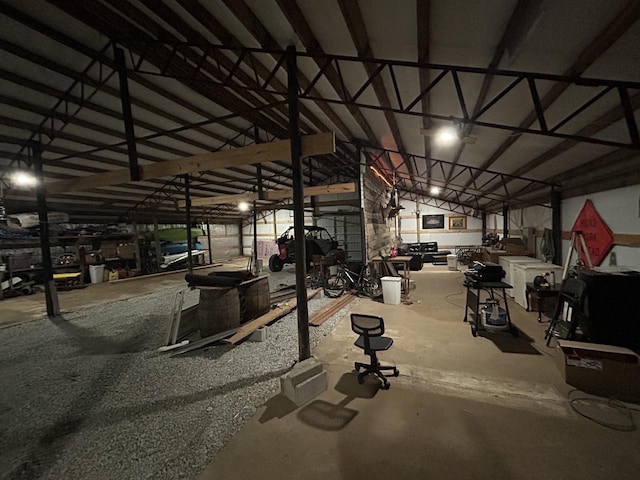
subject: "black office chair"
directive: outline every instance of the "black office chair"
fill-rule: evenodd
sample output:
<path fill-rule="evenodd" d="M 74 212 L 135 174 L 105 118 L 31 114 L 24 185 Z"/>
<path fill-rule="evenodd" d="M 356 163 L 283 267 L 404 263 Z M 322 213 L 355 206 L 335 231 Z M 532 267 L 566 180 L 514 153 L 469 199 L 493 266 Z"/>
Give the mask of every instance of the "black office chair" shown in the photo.
<path fill-rule="evenodd" d="M 559 294 L 555 310 L 548 329 L 545 336 L 546 340 L 546 344 L 548 347 L 552 336 L 563 339 L 572 340 L 576 339 L 576 330 L 584 320 L 585 316 L 585 306 L 586 282 L 576 278 L 567 278 L 563 283 L 561 290 Z"/>
<path fill-rule="evenodd" d="M 358 382 L 362 385 L 366 376 L 372 373 L 376 374 L 382 381 L 382 389 L 389 389 L 390 385 L 383 371 L 386 370 L 393 370 L 393 376 L 398 376 L 399 372 L 396 366 L 381 366 L 377 358 L 377 352 L 387 350 L 392 346 L 393 342 L 392 338 L 382 336 L 385 330 L 383 318 L 379 316 L 351 313 L 351 322 L 352 330 L 359 336 L 354 344 L 359 348 L 363 349 L 365 354 L 370 356 L 370 364 L 355 362 L 355 369 L 358 373 L 362 367 L 366 370 L 358 374 Z"/>

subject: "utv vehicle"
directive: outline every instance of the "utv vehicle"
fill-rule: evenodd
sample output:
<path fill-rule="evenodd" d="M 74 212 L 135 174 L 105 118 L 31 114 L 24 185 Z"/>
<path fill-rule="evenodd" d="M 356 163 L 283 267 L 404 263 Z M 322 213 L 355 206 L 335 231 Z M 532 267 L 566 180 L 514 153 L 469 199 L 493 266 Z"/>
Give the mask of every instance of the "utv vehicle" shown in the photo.
<path fill-rule="evenodd" d="M 325 228 L 314 226 L 304 226 L 305 237 L 306 265 L 310 266 L 313 255 L 321 255 L 325 256 L 330 254 L 335 255 L 336 259 L 341 262 L 345 261 L 345 254 L 344 250 L 338 248 L 338 243 Z M 294 227 L 290 226 L 277 240 L 277 244 L 279 253 L 271 256 L 269 260 L 269 267 L 272 272 L 280 272 L 285 264 L 291 264 L 296 263 L 294 231 Z"/>

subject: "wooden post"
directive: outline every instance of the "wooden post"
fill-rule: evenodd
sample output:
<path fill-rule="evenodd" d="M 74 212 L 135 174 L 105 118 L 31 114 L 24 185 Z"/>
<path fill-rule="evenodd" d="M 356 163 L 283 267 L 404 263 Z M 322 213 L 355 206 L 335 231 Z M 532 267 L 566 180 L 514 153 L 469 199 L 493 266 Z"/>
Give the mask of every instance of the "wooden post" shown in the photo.
<path fill-rule="evenodd" d="M 209 219 L 207 216 L 207 232 L 208 250 L 209 264 L 213 263 L 212 259 L 212 255 L 211 234 L 211 229 L 209 221 Z"/>

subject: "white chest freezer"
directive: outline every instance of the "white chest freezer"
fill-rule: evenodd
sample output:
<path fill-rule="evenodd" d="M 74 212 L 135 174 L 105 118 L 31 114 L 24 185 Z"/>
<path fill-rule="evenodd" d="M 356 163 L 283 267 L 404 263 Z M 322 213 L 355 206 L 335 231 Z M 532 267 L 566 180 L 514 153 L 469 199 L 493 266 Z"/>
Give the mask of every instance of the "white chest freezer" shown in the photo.
<path fill-rule="evenodd" d="M 527 263 L 515 264 L 514 268 L 513 289 L 513 295 L 514 299 L 521 307 L 526 308 L 526 282 L 532 282 L 536 276 L 542 276 L 546 273 L 555 272 L 556 282 L 560 281 L 562 276 L 562 266 L 557 265 L 545 262 L 536 262 L 532 263 Z"/>
<path fill-rule="evenodd" d="M 505 275 L 503 281 L 508 284 L 513 285 L 515 273 L 514 269 L 516 264 L 531 263 L 541 263 L 542 261 L 536 258 L 527 256 L 519 256 L 501 255 L 499 259 L 500 266 L 504 269 Z M 513 289 L 505 289 L 505 291 L 509 296 L 514 297 Z"/>

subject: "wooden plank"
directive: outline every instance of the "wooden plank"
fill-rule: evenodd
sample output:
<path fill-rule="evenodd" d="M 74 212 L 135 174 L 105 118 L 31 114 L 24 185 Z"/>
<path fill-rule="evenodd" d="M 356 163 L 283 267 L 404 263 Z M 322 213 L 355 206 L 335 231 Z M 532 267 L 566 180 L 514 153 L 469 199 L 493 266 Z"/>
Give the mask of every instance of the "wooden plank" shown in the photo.
<path fill-rule="evenodd" d="M 228 204 L 237 203 L 243 201 L 248 201 L 259 200 L 259 195 L 256 193 L 245 193 L 233 195 L 221 195 L 209 197 L 195 198 L 191 200 L 191 206 L 197 206 Z M 353 182 L 339 184 L 305 187 L 303 190 L 303 196 L 313 196 L 331 194 L 348 193 L 352 193 L 356 191 L 356 184 Z M 280 200 L 293 198 L 293 189 L 279 189 L 277 190 L 268 190 L 264 192 L 263 200 Z M 187 202 L 181 199 L 178 203 L 179 208 L 185 208 Z"/>
<path fill-rule="evenodd" d="M 259 328 L 268 324 L 286 315 L 292 311 L 297 307 L 297 299 L 293 298 L 286 305 L 277 306 L 267 313 L 255 319 L 245 323 L 241 326 L 237 333 L 228 338 L 222 340 L 223 342 L 235 344 L 242 340 Z M 307 300 L 316 295 L 322 289 L 307 289 Z"/>
<path fill-rule="evenodd" d="M 356 296 L 351 294 L 346 294 L 341 297 L 330 304 L 330 305 L 319 311 L 314 313 L 309 319 L 309 325 L 314 326 L 320 326 L 327 320 L 337 313 L 356 298 Z"/>
<path fill-rule="evenodd" d="M 196 349 L 201 348 L 215 342 L 223 338 L 233 334 L 238 331 L 238 327 L 233 329 L 229 330 L 203 338 L 194 342 L 188 344 L 180 348 L 173 351 L 170 355 L 170 357 L 188 352 Z"/>
<path fill-rule="evenodd" d="M 640 247 L 640 235 L 636 234 L 614 234 L 614 244 L 619 245 L 633 247 Z"/>
<path fill-rule="evenodd" d="M 275 142 L 255 144 L 243 147 L 195 155 L 178 159 L 165 161 L 140 167 L 141 173 L 140 180 L 147 180 L 208 170 L 213 170 L 258 163 L 290 160 L 290 140 L 280 140 Z M 131 182 L 128 168 L 76 178 L 68 179 L 48 184 L 46 190 L 48 194 L 63 193 L 121 184 Z M 302 136 L 302 157 L 335 153 L 335 138 L 333 132 Z"/>
<path fill-rule="evenodd" d="M 613 233 L 614 241 L 614 245 L 618 245 L 632 247 L 640 247 L 640 235 L 636 234 L 627 234 Z M 571 231 L 562 231 L 561 236 L 562 240 L 571 240 Z"/>

